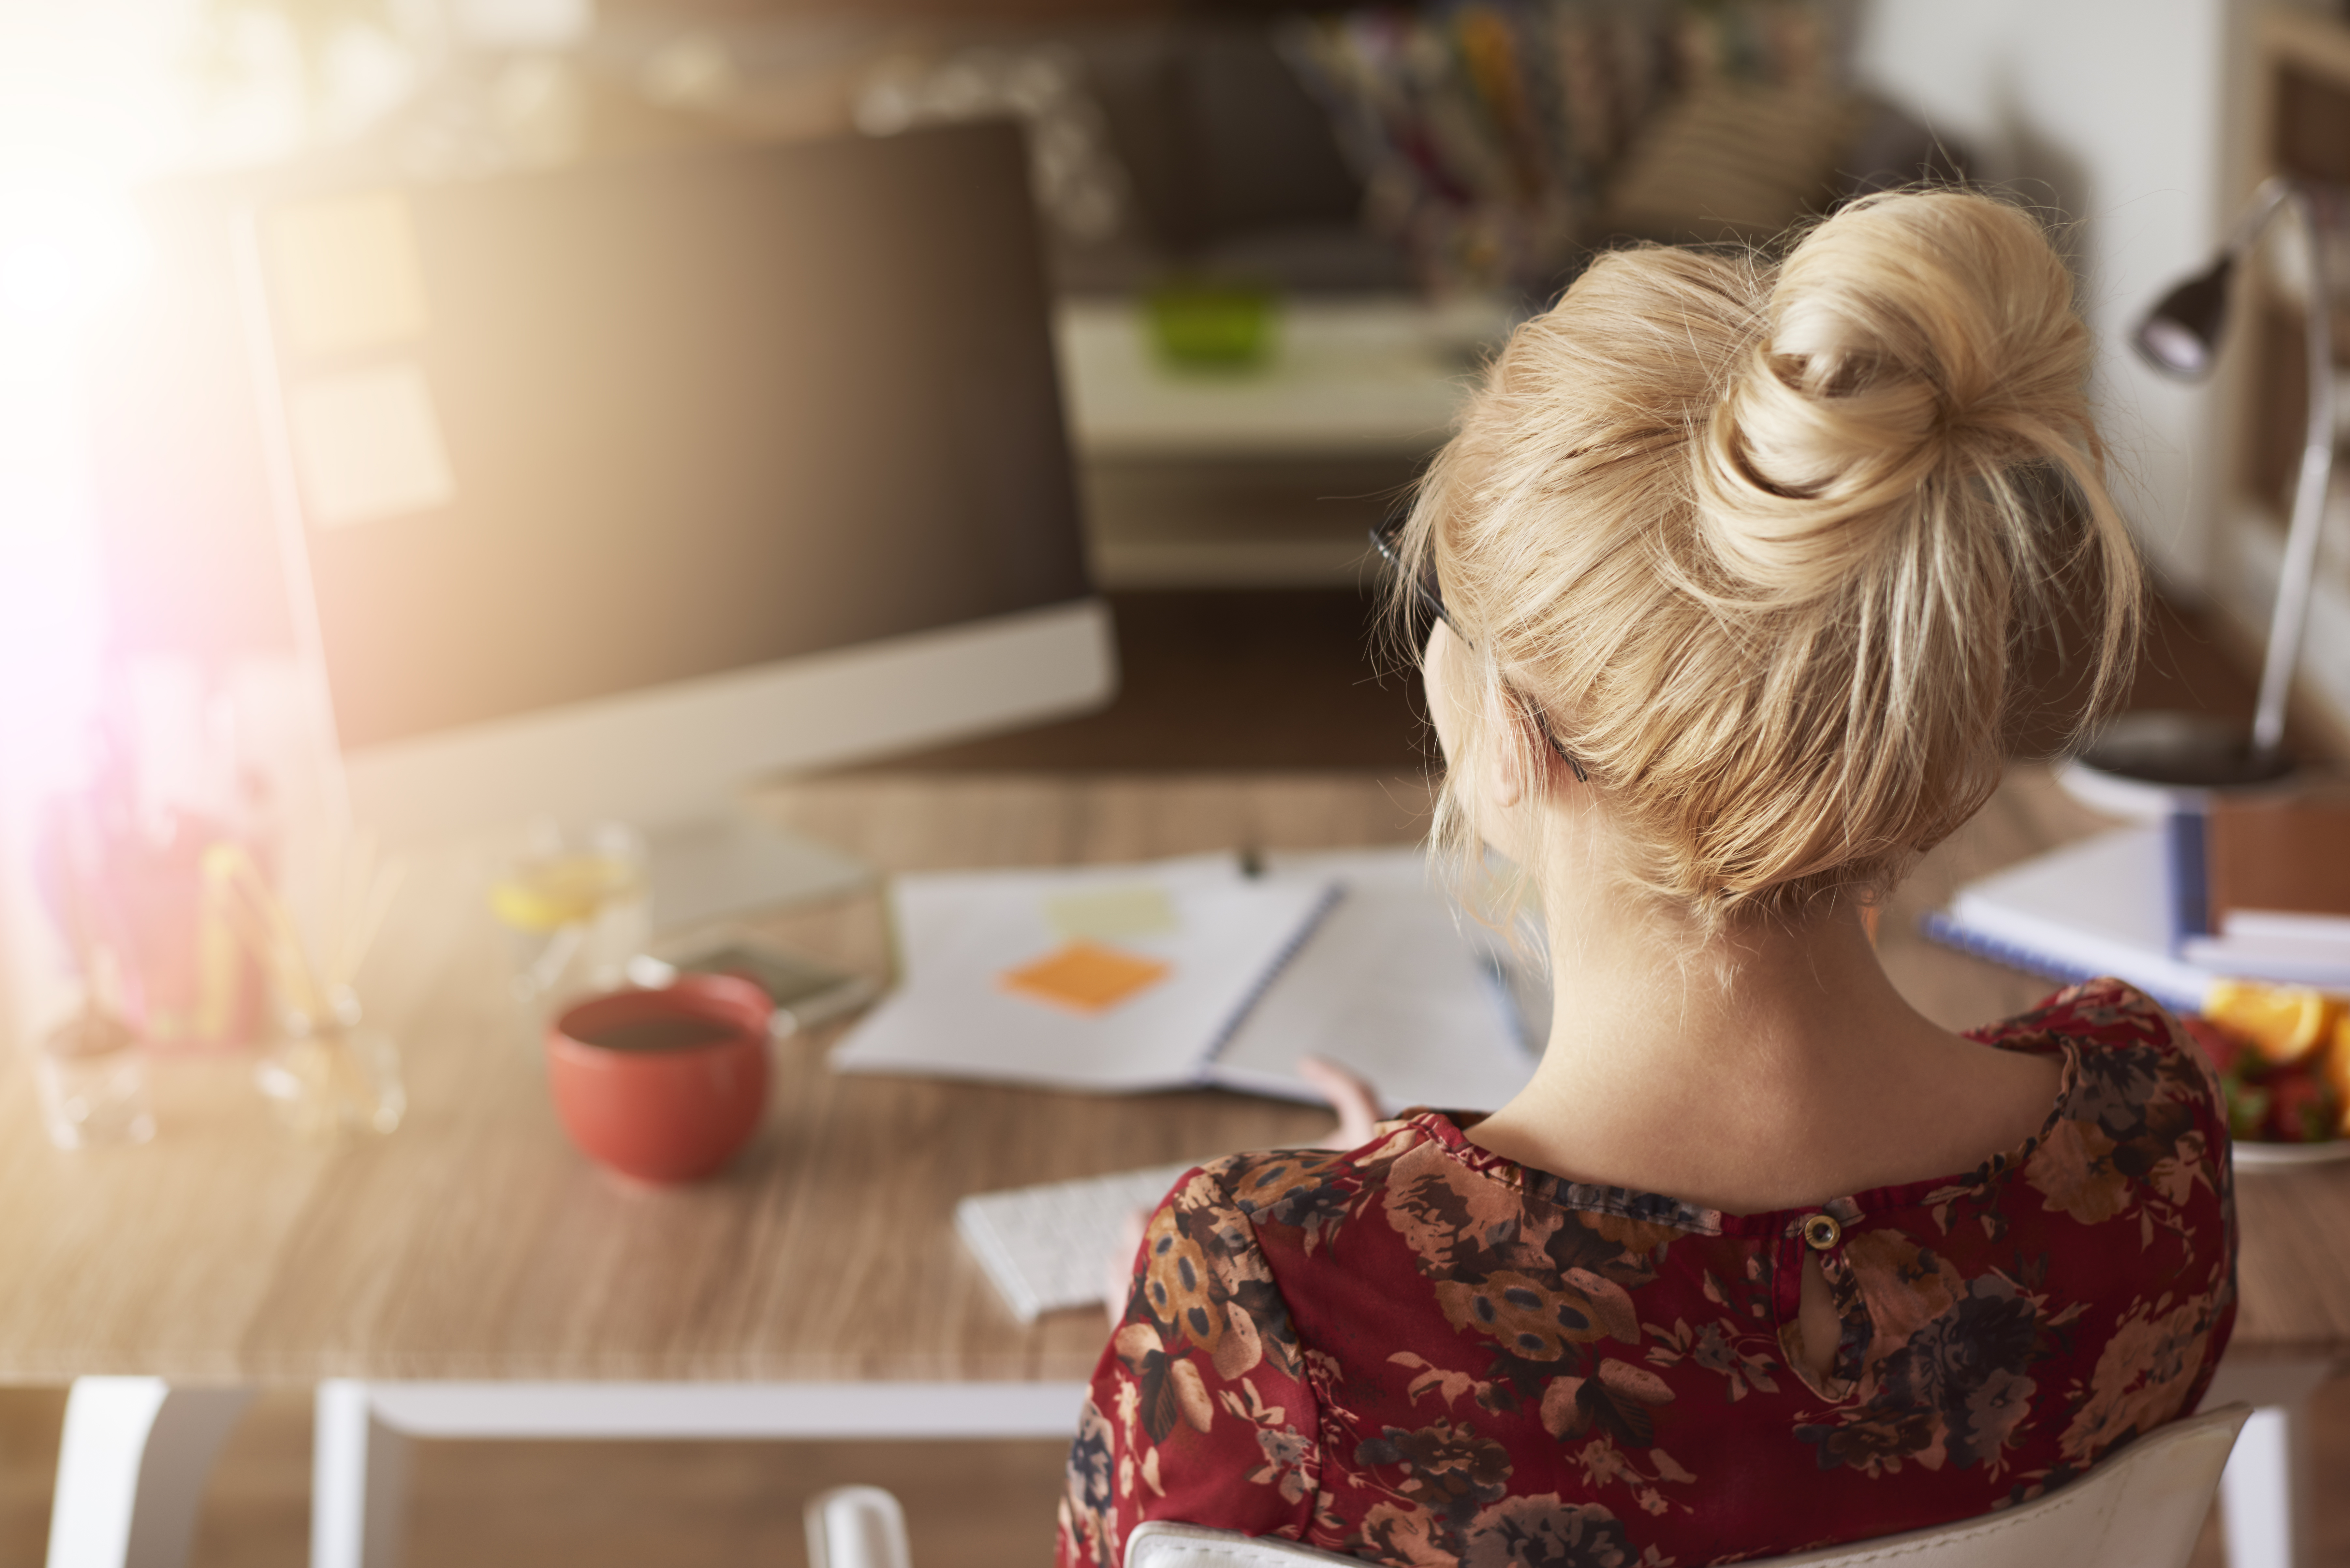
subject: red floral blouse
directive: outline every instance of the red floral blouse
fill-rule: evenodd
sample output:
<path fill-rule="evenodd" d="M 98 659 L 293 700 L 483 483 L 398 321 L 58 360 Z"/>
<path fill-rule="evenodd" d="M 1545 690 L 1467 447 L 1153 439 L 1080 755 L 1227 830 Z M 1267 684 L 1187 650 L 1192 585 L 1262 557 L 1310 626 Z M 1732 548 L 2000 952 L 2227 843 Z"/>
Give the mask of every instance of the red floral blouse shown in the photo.
<path fill-rule="evenodd" d="M 1664 1568 L 1783 1553 L 1941 1522 L 2025 1501 L 2075 1476 L 2116 1447 L 2195 1407 L 2229 1336 L 2235 1309 L 2233 1206 L 2225 1120 L 2213 1075 L 2177 1023 L 2140 993 L 2110 980 L 2064 992 L 2028 1015 L 1974 1033 L 2002 1048 L 2062 1056 L 2061 1094 L 2043 1130 L 2021 1148 L 1961 1176 L 1877 1189 L 1804 1210 L 1733 1216 L 1652 1194 L 1573 1183 L 1500 1158 L 1464 1139 L 1465 1118 L 1416 1112 L 1352 1152 L 1291 1151 L 1226 1158 L 1181 1179 L 1151 1220 L 1126 1315 L 1096 1374 L 1071 1459 L 1058 1543 L 1062 1568 L 1116 1568 L 1135 1526 L 1157 1517 L 1289 1538 L 1383 1563 L 1475 1568 Z M 1845 1328 L 1831 1375 L 1814 1384 L 1788 1356 L 1806 1249 L 1817 1249 Z"/>

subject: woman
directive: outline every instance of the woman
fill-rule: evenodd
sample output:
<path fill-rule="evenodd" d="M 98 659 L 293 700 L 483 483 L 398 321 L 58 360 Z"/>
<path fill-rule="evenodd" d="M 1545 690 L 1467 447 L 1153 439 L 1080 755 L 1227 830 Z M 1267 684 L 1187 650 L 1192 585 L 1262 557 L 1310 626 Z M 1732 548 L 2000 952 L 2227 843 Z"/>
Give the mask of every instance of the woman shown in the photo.
<path fill-rule="evenodd" d="M 1233 1157 L 1186 1177 L 1153 1218 L 1073 1457 L 1061 1558 L 1113 1568 L 1135 1523 L 1157 1516 L 1276 1535 L 1392 1564 L 1689 1564 L 1792 1552 L 1949 1521 L 2039 1495 L 2199 1400 L 2233 1321 L 2233 1231 L 2224 1122 L 2212 1077 L 2172 1019 L 2117 981 L 2075 988 L 2022 1018 L 1953 1035 L 1909 1008 L 1878 967 L 1862 918 L 1995 786 L 2022 642 L 2085 613 L 2092 714 L 2125 676 L 2136 632 L 2137 568 L 2104 483 L 2084 386 L 2093 350 L 2062 265 L 2030 217 L 1983 195 L 1895 193 L 1849 206 L 1808 234 L 1782 262 L 1658 248 L 1608 254 L 1511 342 L 1428 477 L 1396 547 L 1415 590 L 1440 610 L 1422 665 L 1447 769 L 1437 837 L 1463 864 L 1489 845 L 1516 864 L 1545 919 L 1557 1004 L 1547 1052 L 1527 1089 L 1489 1117 L 1415 1113 L 1351 1150 Z"/>

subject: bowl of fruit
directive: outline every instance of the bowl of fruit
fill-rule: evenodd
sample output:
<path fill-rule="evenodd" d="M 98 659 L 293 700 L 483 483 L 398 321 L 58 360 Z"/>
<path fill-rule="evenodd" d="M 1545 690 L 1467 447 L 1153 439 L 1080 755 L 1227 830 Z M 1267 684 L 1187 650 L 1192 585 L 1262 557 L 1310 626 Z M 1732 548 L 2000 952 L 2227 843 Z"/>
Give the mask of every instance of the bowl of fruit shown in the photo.
<path fill-rule="evenodd" d="M 2219 981 L 2210 985 L 2201 1013 L 2184 1015 L 2185 1025 L 2217 1069 L 2226 1099 L 2238 1168 L 2253 1169 L 2324 1162 L 2350 1157 L 2350 1001 L 2313 989 L 2240 981 Z"/>

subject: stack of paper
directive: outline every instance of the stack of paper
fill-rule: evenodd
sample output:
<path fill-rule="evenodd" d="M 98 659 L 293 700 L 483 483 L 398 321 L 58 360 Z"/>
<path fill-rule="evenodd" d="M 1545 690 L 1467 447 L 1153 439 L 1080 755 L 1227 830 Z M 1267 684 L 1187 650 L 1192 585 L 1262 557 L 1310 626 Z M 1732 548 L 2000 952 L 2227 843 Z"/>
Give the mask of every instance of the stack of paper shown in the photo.
<path fill-rule="evenodd" d="M 2314 920 L 2293 913 L 2243 910 L 2226 914 L 2220 933 L 2186 938 L 2181 948 L 2183 958 L 2215 972 L 2242 978 L 2333 990 L 2350 990 L 2350 921 L 2315 929 Z"/>
<path fill-rule="evenodd" d="M 1098 1091 L 1131 1091 L 1211 1084 L 1308 1100 L 1321 1097 L 1296 1075 L 1300 1057 L 1315 1054 L 1350 1067 L 1371 1082 L 1390 1111 L 1412 1105 L 1488 1110 L 1509 1099 L 1533 1072 L 1503 987 L 1473 927 L 1465 931 L 1414 849 L 1276 857 L 1258 876 L 1246 875 L 1235 856 L 1214 856 L 1127 867 L 907 876 L 891 888 L 903 977 L 899 989 L 841 1042 L 833 1059 L 841 1071 L 913 1073 Z"/>
<path fill-rule="evenodd" d="M 2174 819 L 2173 834 L 2190 860 L 2181 901 L 2181 956 L 2220 972 L 2289 983 L 2350 989 L 2350 802 L 2337 793 L 2279 800 L 2219 801 L 2207 813 Z"/>

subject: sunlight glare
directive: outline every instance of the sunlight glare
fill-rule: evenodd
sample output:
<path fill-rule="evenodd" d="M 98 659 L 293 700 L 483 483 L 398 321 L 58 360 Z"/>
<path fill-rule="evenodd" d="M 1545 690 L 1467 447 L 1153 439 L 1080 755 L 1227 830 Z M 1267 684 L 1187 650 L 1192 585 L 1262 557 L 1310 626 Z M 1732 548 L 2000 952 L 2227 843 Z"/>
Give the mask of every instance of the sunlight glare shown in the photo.
<path fill-rule="evenodd" d="M 178 150 L 177 53 L 192 8 L 188 0 L 85 0 L 74 5 L 0 5 L 0 786 L 15 796 L 68 780 L 85 751 L 105 629 L 89 506 L 88 441 L 83 420 L 80 354 L 88 331 L 140 282 L 146 251 L 130 200 L 134 182 L 167 165 Z"/>

